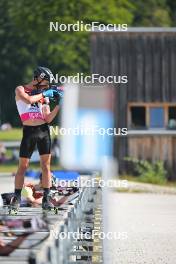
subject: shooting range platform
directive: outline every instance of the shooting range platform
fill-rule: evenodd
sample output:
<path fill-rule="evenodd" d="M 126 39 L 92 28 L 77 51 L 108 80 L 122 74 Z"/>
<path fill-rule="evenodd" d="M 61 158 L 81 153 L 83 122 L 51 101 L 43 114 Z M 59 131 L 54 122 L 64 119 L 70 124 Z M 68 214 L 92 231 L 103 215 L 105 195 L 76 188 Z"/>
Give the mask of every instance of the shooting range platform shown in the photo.
<path fill-rule="evenodd" d="M 40 219 L 47 224 L 45 227 L 31 230 L 23 227 L 1 231 L 1 238 L 6 245 L 21 236 L 23 236 L 28 233 L 21 244 L 16 248 L 7 256 L 0 256 L 0 263 L 5 264 L 45 264 L 70 263 L 68 264 L 77 263 L 102 263 L 102 247 L 101 242 L 96 235 L 93 240 L 91 236 L 88 240 L 85 234 L 91 235 L 93 230 L 101 231 L 102 202 L 101 191 L 98 187 L 89 188 L 85 187 L 83 188 L 79 188 L 78 195 L 71 201 L 58 207 L 57 215 L 53 212 L 44 213 L 41 208 L 25 207 L 21 207 L 17 215 L 9 215 L 7 207 L 1 208 L 0 211 L 0 221 L 34 219 Z M 81 234 L 81 237 L 74 237 L 67 234 L 77 234 Z"/>

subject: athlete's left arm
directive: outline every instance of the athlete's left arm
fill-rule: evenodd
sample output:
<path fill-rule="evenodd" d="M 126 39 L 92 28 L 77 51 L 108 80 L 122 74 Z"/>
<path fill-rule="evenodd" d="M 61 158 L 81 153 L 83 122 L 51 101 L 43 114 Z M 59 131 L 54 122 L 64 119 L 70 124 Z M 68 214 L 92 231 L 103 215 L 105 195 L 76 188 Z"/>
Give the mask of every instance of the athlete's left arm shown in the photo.
<path fill-rule="evenodd" d="M 55 107 L 51 112 L 50 109 L 49 105 L 43 105 L 42 109 L 44 118 L 47 123 L 51 123 L 52 121 L 56 116 L 58 112 L 60 107 L 58 105 L 56 106 Z"/>

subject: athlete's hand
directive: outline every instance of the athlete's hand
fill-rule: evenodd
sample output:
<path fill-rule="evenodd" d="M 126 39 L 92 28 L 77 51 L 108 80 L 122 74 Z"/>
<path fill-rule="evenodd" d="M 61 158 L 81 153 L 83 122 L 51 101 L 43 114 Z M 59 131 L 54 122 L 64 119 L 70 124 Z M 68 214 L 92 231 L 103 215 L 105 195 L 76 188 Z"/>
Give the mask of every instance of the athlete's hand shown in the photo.
<path fill-rule="evenodd" d="M 53 90 L 54 96 L 50 99 L 53 100 L 59 105 L 61 105 L 63 100 L 64 94 L 64 92 L 62 88 L 58 87 L 53 87 L 55 88 L 50 88 Z"/>
<path fill-rule="evenodd" d="M 54 98 L 57 94 L 57 91 L 52 89 L 48 89 L 50 90 L 47 90 L 42 93 L 44 97 Z"/>

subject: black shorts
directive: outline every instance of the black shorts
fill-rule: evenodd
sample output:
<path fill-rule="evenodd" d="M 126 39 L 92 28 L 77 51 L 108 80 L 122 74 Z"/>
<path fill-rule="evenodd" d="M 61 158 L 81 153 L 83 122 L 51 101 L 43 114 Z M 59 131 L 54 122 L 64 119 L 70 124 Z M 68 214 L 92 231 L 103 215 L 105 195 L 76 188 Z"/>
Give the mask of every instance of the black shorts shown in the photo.
<path fill-rule="evenodd" d="M 20 147 L 20 152 L 19 156 L 21 157 L 30 158 L 32 154 L 36 147 L 37 145 L 38 150 L 40 155 L 49 154 L 51 153 L 51 142 L 49 126 L 46 124 L 41 124 L 43 125 L 33 126 L 23 126 L 23 136 Z"/>

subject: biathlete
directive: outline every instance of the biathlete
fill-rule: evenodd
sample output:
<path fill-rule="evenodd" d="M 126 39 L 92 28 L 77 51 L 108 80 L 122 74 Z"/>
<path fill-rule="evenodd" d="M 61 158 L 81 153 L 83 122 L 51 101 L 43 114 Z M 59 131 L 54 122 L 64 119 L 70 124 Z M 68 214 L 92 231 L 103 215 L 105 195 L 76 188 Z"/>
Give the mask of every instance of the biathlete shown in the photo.
<path fill-rule="evenodd" d="M 22 85 L 17 87 L 15 91 L 16 96 L 15 97 L 17 107 L 23 126 L 23 135 L 20 147 L 19 158 L 19 164 L 17 172 L 15 176 L 15 188 L 14 195 L 11 200 L 10 207 L 10 211 L 16 211 L 20 208 L 21 195 L 21 191 L 23 187 L 24 181 L 24 176 L 26 171 L 28 167 L 31 156 L 36 146 L 37 146 L 40 156 L 40 161 L 42 173 L 42 183 L 43 191 L 42 208 L 46 210 L 52 210 L 54 206 L 51 201 L 50 191 L 51 181 L 50 163 L 51 161 L 51 142 L 49 126 L 48 124 L 55 118 L 60 108 L 60 105 L 63 94 L 60 92 L 51 88 L 50 85 L 50 81 L 52 77 L 52 73 L 49 68 L 43 67 L 38 67 L 34 72 L 33 80 L 26 85 Z M 48 98 L 51 99 L 55 98 L 56 96 L 58 103 L 51 112 L 48 102 Z"/>

